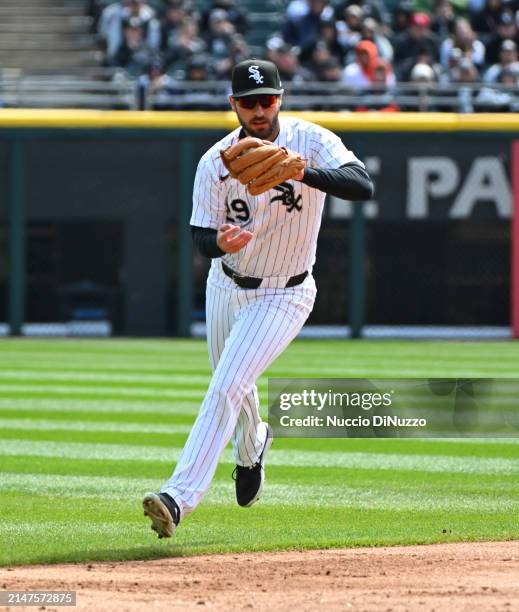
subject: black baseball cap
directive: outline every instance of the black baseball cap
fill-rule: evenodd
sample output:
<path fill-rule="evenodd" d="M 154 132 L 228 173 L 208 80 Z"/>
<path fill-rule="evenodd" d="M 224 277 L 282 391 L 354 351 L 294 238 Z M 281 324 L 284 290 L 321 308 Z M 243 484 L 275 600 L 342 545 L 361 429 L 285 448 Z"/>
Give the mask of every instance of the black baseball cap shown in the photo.
<path fill-rule="evenodd" d="M 252 95 L 269 94 L 281 95 L 283 91 L 279 73 L 275 64 L 269 61 L 253 59 L 246 60 L 235 65 L 232 72 L 232 95 L 235 97 L 243 97 Z"/>

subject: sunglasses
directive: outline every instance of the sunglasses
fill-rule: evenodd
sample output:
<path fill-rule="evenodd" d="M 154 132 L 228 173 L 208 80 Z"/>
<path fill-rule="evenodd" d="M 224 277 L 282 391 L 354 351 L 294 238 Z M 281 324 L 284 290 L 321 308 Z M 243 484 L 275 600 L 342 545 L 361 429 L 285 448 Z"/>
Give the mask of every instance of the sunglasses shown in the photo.
<path fill-rule="evenodd" d="M 254 95 L 243 97 L 234 98 L 237 105 L 241 108 L 251 110 L 259 103 L 262 108 L 266 109 L 271 107 L 275 105 L 277 100 L 279 96 L 272 94 L 264 94 L 262 95 Z"/>

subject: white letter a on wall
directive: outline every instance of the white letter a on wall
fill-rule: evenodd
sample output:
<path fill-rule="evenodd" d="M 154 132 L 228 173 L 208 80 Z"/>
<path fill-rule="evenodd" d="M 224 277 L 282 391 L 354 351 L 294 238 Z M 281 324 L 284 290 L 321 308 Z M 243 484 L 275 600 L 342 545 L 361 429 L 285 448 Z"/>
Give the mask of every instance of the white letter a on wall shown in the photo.
<path fill-rule="evenodd" d="M 511 218 L 511 192 L 502 162 L 496 157 L 481 157 L 476 158 L 458 195 L 448 216 L 452 218 L 468 218 L 472 213 L 477 201 L 494 202 L 498 216 L 502 218 Z"/>

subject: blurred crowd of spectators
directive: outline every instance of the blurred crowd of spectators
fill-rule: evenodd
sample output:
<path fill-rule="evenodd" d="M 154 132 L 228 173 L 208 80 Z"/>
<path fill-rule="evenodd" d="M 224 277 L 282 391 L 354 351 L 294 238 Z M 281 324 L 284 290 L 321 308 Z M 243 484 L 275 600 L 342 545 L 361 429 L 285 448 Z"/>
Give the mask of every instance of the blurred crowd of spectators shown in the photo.
<path fill-rule="evenodd" d="M 233 0 L 214 0 L 206 11 L 195 10 L 192 0 L 164 0 L 154 3 L 155 8 L 143 0 L 117 0 L 106 7 L 96 15 L 96 28 L 104 48 L 106 66 L 123 68 L 132 75 L 137 75 L 146 70 L 154 72 L 167 72 L 181 78 L 196 80 L 216 80 L 229 78 L 233 64 L 249 57 L 251 52 L 244 37 L 248 24 L 244 14 Z"/>
<path fill-rule="evenodd" d="M 497 83 L 511 87 L 518 86 L 519 0 L 404 0 L 388 9 L 389 3 L 382 0 L 293 0 L 287 4 L 283 22 L 278 32 L 272 32 L 266 38 L 262 56 L 277 63 L 283 82 L 302 83 L 313 81 L 339 82 L 358 90 L 379 85 L 389 87 L 402 82 L 452 84 L 484 83 L 478 95 L 491 97 L 498 92 L 491 86 Z M 156 0 L 154 8 L 144 0 L 119 0 L 103 8 L 97 17 L 97 30 L 104 44 L 106 65 L 123 68 L 134 75 L 145 71 L 158 81 L 173 77 L 177 80 L 227 80 L 234 63 L 253 56 L 245 38 L 250 26 L 242 3 L 231 0 L 212 0 L 205 11 L 195 10 L 192 0 Z"/>

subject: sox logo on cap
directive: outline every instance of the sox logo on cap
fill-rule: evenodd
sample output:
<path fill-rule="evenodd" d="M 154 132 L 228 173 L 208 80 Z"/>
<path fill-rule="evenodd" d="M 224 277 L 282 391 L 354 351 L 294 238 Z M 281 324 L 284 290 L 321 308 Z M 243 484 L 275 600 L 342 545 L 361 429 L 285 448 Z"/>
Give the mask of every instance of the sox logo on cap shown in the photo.
<path fill-rule="evenodd" d="M 259 66 L 255 65 L 251 65 L 248 70 L 250 74 L 249 77 L 250 78 L 254 79 L 257 84 L 261 84 L 265 81 L 264 80 L 263 76 L 260 74 L 259 70 Z"/>

